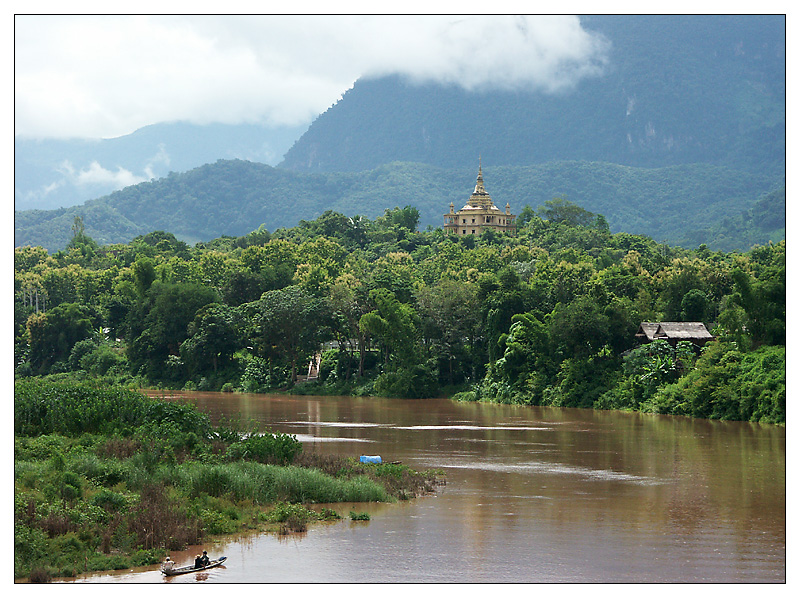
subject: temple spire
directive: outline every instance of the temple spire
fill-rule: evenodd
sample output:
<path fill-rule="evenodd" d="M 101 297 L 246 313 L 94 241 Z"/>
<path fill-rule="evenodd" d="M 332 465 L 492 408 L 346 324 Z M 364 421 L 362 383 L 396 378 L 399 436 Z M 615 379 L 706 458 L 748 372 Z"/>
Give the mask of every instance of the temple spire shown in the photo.
<path fill-rule="evenodd" d="M 485 189 L 482 174 L 482 160 L 479 155 L 479 170 L 477 178 L 476 185 L 474 190 L 473 195 L 488 195 Z"/>

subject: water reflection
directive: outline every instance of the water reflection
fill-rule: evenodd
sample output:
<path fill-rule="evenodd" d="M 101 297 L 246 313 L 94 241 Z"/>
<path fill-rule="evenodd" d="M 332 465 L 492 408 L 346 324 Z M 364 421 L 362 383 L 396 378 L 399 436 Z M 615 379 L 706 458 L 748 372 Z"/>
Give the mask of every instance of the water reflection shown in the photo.
<path fill-rule="evenodd" d="M 228 554 L 227 570 L 209 574 L 208 582 L 423 582 L 718 581 L 785 581 L 785 428 L 770 426 L 585 410 L 456 403 L 444 400 L 407 401 L 370 398 L 189 393 L 174 398 L 193 402 L 216 421 L 223 418 L 257 422 L 263 428 L 297 435 L 309 452 L 346 455 L 375 454 L 419 468 L 444 469 L 448 482 L 434 496 L 390 505 L 334 505 L 337 512 L 366 511 L 373 515 L 370 522 L 342 522 L 315 526 L 305 536 L 241 538 L 215 547 L 214 554 Z"/>

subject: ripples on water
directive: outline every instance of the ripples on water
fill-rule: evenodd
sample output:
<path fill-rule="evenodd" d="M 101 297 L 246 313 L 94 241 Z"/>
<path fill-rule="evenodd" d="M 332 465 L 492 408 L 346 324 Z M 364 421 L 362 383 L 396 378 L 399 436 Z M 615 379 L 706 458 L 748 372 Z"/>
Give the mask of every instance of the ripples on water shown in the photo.
<path fill-rule="evenodd" d="M 575 475 L 597 480 L 626 482 L 645 485 L 668 484 L 668 480 L 628 474 L 609 470 L 597 470 L 582 467 L 533 461 L 513 464 L 501 463 L 471 462 L 467 463 L 451 463 L 445 462 L 441 466 L 450 469 L 460 469 L 481 470 L 497 472 L 523 474 L 537 474 L 541 473 L 559 475 Z"/>
<path fill-rule="evenodd" d="M 216 418 L 242 417 L 260 422 L 265 428 L 295 435 L 310 451 L 356 457 L 367 452 L 420 469 L 443 469 L 448 483 L 430 497 L 386 505 L 334 505 L 338 512 L 367 511 L 373 518 L 368 522 L 341 521 L 312 527 L 308 533 L 287 540 L 264 534 L 218 545 L 218 551 L 229 556 L 225 571 L 217 571 L 207 582 L 624 582 L 785 582 L 785 428 L 730 422 L 713 422 L 637 414 L 501 405 L 466 404 L 443 400 L 394 400 L 348 397 L 312 397 L 187 393 L 180 395 Z M 162 581 L 150 572 L 123 574 L 122 581 Z"/>

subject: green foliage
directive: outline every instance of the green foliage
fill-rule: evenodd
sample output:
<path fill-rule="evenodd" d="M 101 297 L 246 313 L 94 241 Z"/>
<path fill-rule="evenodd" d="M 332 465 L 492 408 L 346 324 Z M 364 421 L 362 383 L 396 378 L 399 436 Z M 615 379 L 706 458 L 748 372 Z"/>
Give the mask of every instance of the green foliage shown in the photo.
<path fill-rule="evenodd" d="M 351 520 L 356 521 L 369 521 L 371 518 L 368 512 L 360 512 L 350 511 L 349 516 Z"/>
<path fill-rule="evenodd" d="M 282 465 L 287 465 L 292 463 L 297 455 L 302 451 L 302 445 L 294 435 L 279 433 L 267 433 L 258 435 L 252 435 L 228 446 L 227 457 L 231 460 L 251 460 L 263 463 L 272 463 Z"/>
<path fill-rule="evenodd" d="M 243 339 L 241 319 L 237 311 L 225 305 L 213 303 L 200 308 L 197 312 L 194 319 L 188 326 L 189 337 L 180 346 L 181 358 L 192 374 L 212 371 L 216 373 L 219 367 L 229 362 L 235 352 L 243 346 Z"/>
<path fill-rule="evenodd" d="M 183 376 L 183 363 L 178 359 L 169 360 L 178 357 L 180 345 L 189 337 L 188 326 L 194 320 L 199 309 L 215 302 L 217 298 L 216 291 L 198 284 L 184 283 L 172 284 L 155 281 L 144 297 L 131 311 L 128 316 L 128 323 L 130 342 L 128 354 L 133 372 L 142 371 L 152 379 L 175 379 Z"/>
<path fill-rule="evenodd" d="M 129 433 L 137 427 L 149 424 L 158 425 L 174 425 L 181 433 L 192 433 L 199 437 L 207 436 L 210 428 L 208 417 L 189 406 L 177 403 L 168 403 L 148 398 L 136 391 L 116 388 L 99 388 L 89 384 L 55 383 L 32 379 L 26 379 L 15 382 L 14 411 L 15 433 L 26 436 L 56 433 L 75 436 L 87 433 Z"/>
<path fill-rule="evenodd" d="M 455 168 L 396 162 L 354 173 L 305 174 L 249 162 L 223 160 L 153 182 L 127 187 L 112 195 L 59 211 L 24 211 L 15 213 L 15 237 L 17 245 L 40 245 L 55 253 L 68 245 L 71 220 L 79 214 L 87 221 L 96 220 L 92 234 L 99 244 L 128 243 L 134 258 L 151 258 L 158 255 L 183 256 L 168 243 L 152 246 L 138 240 L 133 246 L 133 238 L 157 226 L 207 249 L 262 247 L 268 235 L 254 236 L 253 231 L 263 225 L 276 232 L 267 233 L 272 241 L 290 227 L 301 235 L 326 234 L 350 249 L 363 248 L 370 242 L 394 241 L 396 249 L 411 250 L 414 242 L 413 219 L 397 216 L 377 227 L 367 218 L 382 219 L 388 205 L 406 205 L 409 181 L 414 181 L 415 207 L 419 214 L 419 227 L 441 226 L 448 198 L 467 198 L 475 172 L 464 172 L 464 164 L 472 164 L 475 156 L 468 156 Z M 691 248 L 703 243 L 714 249 L 745 251 L 756 244 L 785 239 L 785 228 L 756 228 L 755 219 L 766 222 L 781 211 L 775 203 L 760 204 L 765 194 L 784 184 L 783 173 L 772 175 L 724 165 L 692 162 L 682 166 L 662 165 L 643 167 L 597 161 L 565 160 L 560 157 L 554 161 L 502 165 L 493 170 L 491 192 L 497 203 L 508 201 L 523 218 L 517 222 L 521 228 L 530 219 L 524 205 L 531 204 L 532 212 L 548 198 L 566 195 L 588 212 L 603 214 L 611 231 L 645 235 Z M 240 292 L 239 303 L 255 300 L 258 292 L 288 285 L 285 265 L 254 272 L 247 282 L 223 292 L 232 299 Z M 265 201 L 292 205 L 292 210 L 253 211 L 252 206 Z M 275 198 L 264 197 L 263 180 L 273 180 Z M 358 214 L 339 227 L 336 214 Z M 603 228 L 599 219 L 587 225 L 598 234 Z M 752 222 L 746 228 L 737 226 L 737 218 Z M 303 226 L 323 217 L 327 220 L 320 225 Z M 699 223 L 696 230 L 687 229 L 686 221 Z M 143 289 L 153 273 L 144 272 Z M 468 234 L 459 243 L 475 243 Z"/>
<path fill-rule="evenodd" d="M 268 521 L 275 522 L 286 522 L 291 519 L 306 523 L 317 518 L 317 514 L 313 511 L 303 505 L 281 502 L 279 502 L 271 509 L 268 515 Z"/>
<path fill-rule="evenodd" d="M 266 358 L 283 358 L 291 364 L 292 382 L 296 381 L 299 360 L 317 349 L 321 342 L 331 337 L 328 325 L 330 314 L 327 303 L 310 295 L 297 286 L 291 286 L 283 289 L 266 292 L 258 301 L 245 305 L 245 312 L 250 320 L 249 337 L 256 347 L 260 356 Z"/>
<path fill-rule="evenodd" d="M 386 372 L 379 375 L 374 384 L 374 391 L 378 396 L 408 398 L 430 398 L 436 396 L 438 390 L 437 375 L 427 364 L 420 364 L 407 367 L 401 367 L 391 372 Z"/>
<path fill-rule="evenodd" d="M 656 351 L 645 360 L 635 348 L 634 332 L 641 321 L 701 321 L 719 338 L 747 351 L 785 343 L 786 242 L 755 247 L 745 254 L 716 252 L 703 245 L 692 252 L 629 233 L 612 233 L 604 218 L 561 197 L 528 212 L 518 234 L 455 238 L 435 229 L 416 233 L 417 212 L 409 206 L 388 210 L 376 220 L 329 211 L 296 227 L 266 234 L 263 228 L 241 238 L 227 237 L 189 249 L 168 233 L 156 231 L 125 245 L 102 247 L 92 256 L 63 252 L 50 257 L 31 248 L 15 250 L 15 375 L 20 379 L 47 372 L 50 380 L 180 388 L 191 390 L 289 391 L 293 393 L 375 395 L 423 398 L 465 392 L 470 400 L 636 409 L 692 369 L 691 359 Z M 196 450 L 186 430 L 162 428 L 155 445 L 163 452 L 142 467 L 152 468 Z M 92 323 L 85 338 L 69 338 L 62 349 L 48 353 L 43 348 L 59 345 L 57 332 L 85 319 Z M 302 380 L 308 362 L 322 356 L 318 378 Z M 35 298 L 87 301 L 37 308 Z M 129 436 L 143 422 L 134 420 L 126 424 Z M 405 178 L 414 168 L 396 165 Z"/>
<path fill-rule="evenodd" d="M 551 200 L 545 201 L 543 206 L 537 211 L 537 215 L 543 219 L 553 223 L 561 223 L 571 226 L 589 226 L 594 220 L 596 215 L 567 200 L 562 197 Z"/>
<path fill-rule="evenodd" d="M 385 360 L 387 366 L 392 360 L 396 367 L 410 365 L 416 361 L 417 355 L 418 316 L 414 308 L 407 304 L 400 302 L 392 292 L 386 289 L 381 288 L 370 291 L 369 297 L 376 309 L 362 316 L 359 322 L 359 330 L 377 339 L 384 348 Z"/>
<path fill-rule="evenodd" d="M 94 332 L 94 323 L 87 307 L 73 303 L 64 303 L 51 309 L 45 313 L 33 314 L 28 318 L 27 326 L 30 351 L 29 358 L 32 365 L 39 373 L 46 373 L 55 363 L 69 359 L 71 352 L 77 343 L 92 336 Z"/>
<path fill-rule="evenodd" d="M 61 432 L 34 436 L 15 436 L 14 508 L 15 528 L 15 576 L 46 580 L 54 576 L 73 576 L 88 570 L 141 566 L 161 561 L 165 550 L 178 550 L 200 542 L 204 534 L 234 533 L 255 520 L 281 522 L 281 530 L 303 530 L 309 521 L 341 519 L 330 507 L 317 513 L 300 504 L 316 503 L 389 501 L 412 496 L 420 489 L 430 490 L 429 477 L 401 465 L 384 464 L 368 470 L 353 460 L 308 458 L 299 466 L 278 466 L 258 461 L 290 462 L 299 455 L 301 444 L 292 436 L 282 434 L 255 436 L 228 427 L 206 434 L 207 418 L 190 406 L 147 399 L 137 393 L 115 389 L 96 390 L 90 387 L 34 381 L 18 382 L 15 400 L 24 403 L 37 396 L 58 398 L 57 419 L 91 429 L 93 418 L 112 402 L 119 408 L 115 414 L 106 412 L 107 430 L 124 429 L 130 436 L 82 433 L 70 435 L 66 424 Z M 26 419 L 30 431 L 47 429 L 47 417 L 37 422 L 32 416 L 37 410 L 24 414 L 21 409 L 15 410 L 17 424 Z M 213 458 L 221 442 L 237 460 Z M 78 421 L 73 412 L 86 411 L 86 420 Z M 130 412 L 142 413 L 141 421 L 131 421 Z M 277 503 L 274 509 L 265 515 L 263 506 Z M 39 407 L 53 405 L 44 400 Z"/>
<path fill-rule="evenodd" d="M 785 423 L 786 394 L 785 347 L 764 347 L 755 351 L 743 353 L 731 343 L 719 342 L 708 345 L 692 370 L 674 383 L 664 386 L 642 405 L 643 410 L 657 412 L 715 419 L 754 421 L 768 423 Z"/>

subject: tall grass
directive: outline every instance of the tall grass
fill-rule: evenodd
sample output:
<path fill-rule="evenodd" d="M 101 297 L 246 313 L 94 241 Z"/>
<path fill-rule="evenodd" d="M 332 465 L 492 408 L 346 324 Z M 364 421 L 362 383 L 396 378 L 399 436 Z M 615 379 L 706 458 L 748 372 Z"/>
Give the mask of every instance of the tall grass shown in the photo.
<path fill-rule="evenodd" d="M 391 501 L 392 499 L 381 485 L 364 476 L 359 476 L 349 479 L 335 479 L 319 471 L 292 466 L 285 467 L 249 462 L 237 462 L 219 465 L 212 465 L 195 462 L 189 462 L 169 468 L 169 473 L 172 483 L 192 496 L 206 494 L 216 497 L 228 497 L 235 501 L 250 500 L 257 504 L 266 504 L 278 501 L 293 503 L 301 502 L 310 503 Z"/>
<path fill-rule="evenodd" d="M 210 431 L 208 416 L 196 410 L 193 406 L 177 403 L 169 403 L 149 398 L 138 392 L 129 389 L 100 387 L 84 383 L 43 381 L 39 379 L 22 379 L 15 382 L 14 411 L 15 433 L 24 436 L 32 436 L 55 433 L 71 436 L 87 433 L 126 433 L 147 423 L 160 424 L 170 423 L 183 434 L 193 433 L 200 437 L 207 437 Z"/>

